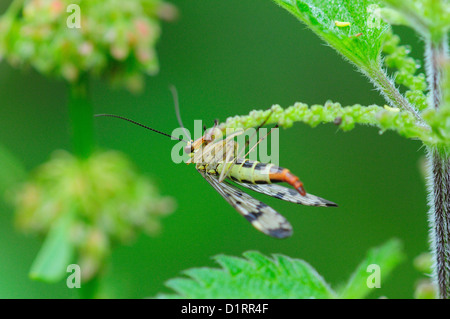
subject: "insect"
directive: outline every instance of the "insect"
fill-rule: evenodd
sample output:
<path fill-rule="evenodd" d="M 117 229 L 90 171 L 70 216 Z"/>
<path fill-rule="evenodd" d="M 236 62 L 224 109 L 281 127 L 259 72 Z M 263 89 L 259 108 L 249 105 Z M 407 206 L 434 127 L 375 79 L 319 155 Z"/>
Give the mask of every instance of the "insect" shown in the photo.
<path fill-rule="evenodd" d="M 253 197 L 237 187 L 236 185 L 286 201 L 307 206 L 336 207 L 335 203 L 308 193 L 304 189 L 303 184 L 296 175 L 292 174 L 288 169 L 273 164 L 254 161 L 241 157 L 238 153 L 238 145 L 234 138 L 238 135 L 243 134 L 245 130 L 240 130 L 223 137 L 223 133 L 216 122 L 212 128 L 205 130 L 203 136 L 194 141 L 186 141 L 156 130 L 134 121 L 120 116 L 109 114 L 99 114 L 95 116 L 105 116 L 114 117 L 128 121 L 155 132 L 186 142 L 184 150 L 190 157 L 186 164 L 195 164 L 196 169 L 211 186 L 233 207 L 258 230 L 270 236 L 277 238 L 285 238 L 291 236 L 293 232 L 291 224 L 280 214 L 271 207 Z M 275 183 L 286 182 L 294 188 L 286 188 Z M 177 106 L 177 115 L 181 126 L 183 127 Z"/>
<path fill-rule="evenodd" d="M 338 27 L 346 27 L 352 25 L 350 24 L 352 23 L 348 22 L 335 21 L 335 25 Z"/>

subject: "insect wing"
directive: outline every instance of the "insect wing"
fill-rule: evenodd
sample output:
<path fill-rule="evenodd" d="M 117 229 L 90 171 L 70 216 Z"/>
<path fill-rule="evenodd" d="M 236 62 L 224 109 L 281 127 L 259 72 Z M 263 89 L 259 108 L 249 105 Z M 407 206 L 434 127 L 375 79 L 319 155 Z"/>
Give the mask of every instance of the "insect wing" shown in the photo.
<path fill-rule="evenodd" d="M 216 176 L 208 174 L 205 172 L 198 170 L 201 174 L 213 187 L 220 194 L 243 216 L 257 229 L 270 236 L 278 238 L 285 238 L 292 235 L 292 227 L 286 219 L 272 208 L 247 194 L 225 181 L 223 182 L 219 182 Z"/>
<path fill-rule="evenodd" d="M 257 192 L 265 194 L 286 201 L 308 206 L 329 207 L 337 207 L 338 205 L 332 202 L 314 195 L 308 193 L 304 196 L 300 195 L 295 189 L 288 188 L 275 184 L 251 184 L 234 181 L 237 184 Z"/>

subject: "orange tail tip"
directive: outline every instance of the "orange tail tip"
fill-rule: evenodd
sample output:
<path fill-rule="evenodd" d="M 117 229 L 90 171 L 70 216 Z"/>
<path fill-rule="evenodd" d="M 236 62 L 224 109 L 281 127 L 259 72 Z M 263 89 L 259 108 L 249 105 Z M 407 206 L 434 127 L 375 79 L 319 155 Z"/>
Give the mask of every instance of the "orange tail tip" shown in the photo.
<path fill-rule="evenodd" d="M 292 183 L 288 182 L 290 184 L 301 194 L 299 195 L 306 196 L 306 192 L 303 186 L 302 182 L 299 181 L 297 177 L 294 176 L 296 179 L 297 180 Z"/>
<path fill-rule="evenodd" d="M 296 188 L 299 193 L 303 196 L 306 196 L 306 192 L 303 186 L 304 185 L 301 185 L 297 188 Z"/>
<path fill-rule="evenodd" d="M 270 175 L 271 180 L 273 180 L 285 182 L 289 184 L 295 188 L 299 193 L 300 195 L 305 196 L 306 196 L 306 192 L 304 188 L 302 183 L 297 176 L 293 175 L 288 169 L 284 169 L 280 172 L 278 172 Z"/>

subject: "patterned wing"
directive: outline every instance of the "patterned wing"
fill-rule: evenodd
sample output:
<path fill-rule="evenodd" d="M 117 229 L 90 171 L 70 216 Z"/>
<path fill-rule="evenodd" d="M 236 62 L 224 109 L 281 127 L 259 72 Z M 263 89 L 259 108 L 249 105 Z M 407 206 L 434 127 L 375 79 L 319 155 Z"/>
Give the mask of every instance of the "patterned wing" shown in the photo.
<path fill-rule="evenodd" d="M 269 206 L 252 197 L 251 196 L 225 181 L 221 182 L 218 181 L 218 177 L 199 170 L 200 173 L 213 187 L 220 194 L 243 216 L 258 230 L 270 236 L 278 238 L 285 238 L 292 235 L 292 227 L 288 221 L 281 215 Z"/>
<path fill-rule="evenodd" d="M 335 203 L 308 193 L 304 196 L 300 195 L 295 189 L 288 188 L 275 184 L 251 184 L 234 181 L 237 184 L 257 192 L 265 194 L 286 201 L 309 206 L 332 207 L 336 207 L 339 206 Z"/>

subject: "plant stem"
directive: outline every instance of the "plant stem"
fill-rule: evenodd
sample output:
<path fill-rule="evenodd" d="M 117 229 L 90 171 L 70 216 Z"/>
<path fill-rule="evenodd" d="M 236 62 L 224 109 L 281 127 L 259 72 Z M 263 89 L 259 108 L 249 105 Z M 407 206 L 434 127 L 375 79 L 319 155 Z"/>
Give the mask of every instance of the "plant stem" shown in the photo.
<path fill-rule="evenodd" d="M 432 250 L 434 254 L 435 276 L 439 291 L 440 298 L 445 299 L 450 299 L 450 249 L 449 245 L 450 225 L 450 158 L 446 149 L 440 150 L 434 147 L 429 150 L 428 160 L 431 168 L 431 184 L 429 190 L 432 199 L 429 217 L 431 233 Z M 448 49 L 446 35 L 440 41 L 434 42 L 430 39 L 426 39 L 426 68 L 430 94 L 429 101 L 429 106 L 439 110 L 442 98 L 442 92 L 441 88 L 443 72 L 442 69 L 443 63 L 447 58 Z"/>
<path fill-rule="evenodd" d="M 449 193 L 450 187 L 450 173 L 449 158 L 444 152 L 440 151 L 435 148 L 430 148 L 428 154 L 428 158 L 431 170 L 431 178 L 429 188 L 429 192 L 431 195 L 429 219 L 431 231 L 432 250 L 434 255 L 434 265 L 435 277 L 439 290 L 440 299 L 449 299 L 449 281 L 450 277 L 448 240 L 449 232 L 448 234 L 450 199 Z"/>
<path fill-rule="evenodd" d="M 88 96 L 88 80 L 86 75 L 80 77 L 78 81 L 70 84 L 69 107 L 72 132 L 73 151 L 76 156 L 81 159 L 86 159 L 91 155 L 95 145 L 93 123 L 93 109 Z M 79 290 L 80 297 L 86 299 L 91 299 L 99 297 L 100 281 L 99 274 L 87 282 L 82 284 L 82 286 Z"/>
<path fill-rule="evenodd" d="M 372 81 L 377 88 L 382 92 L 386 100 L 391 103 L 399 109 L 408 111 L 414 115 L 421 126 L 426 124 L 414 106 L 410 104 L 408 100 L 397 90 L 392 80 L 390 80 L 385 72 L 381 70 L 379 66 L 376 66 L 366 71 L 368 76 Z"/>
<path fill-rule="evenodd" d="M 442 84 L 443 68 L 444 62 L 448 57 L 448 49 L 447 38 L 445 35 L 442 40 L 437 42 L 434 42 L 430 40 L 426 40 L 426 64 L 427 78 L 429 86 L 430 96 L 430 100 L 429 104 L 436 109 L 438 109 L 441 103 L 442 97 L 441 82 Z"/>
<path fill-rule="evenodd" d="M 94 146 L 93 119 L 93 109 L 88 97 L 88 82 L 86 77 L 81 77 L 77 82 L 70 85 L 69 105 L 72 133 L 72 141 L 75 155 L 82 159 L 88 158 L 92 153 Z"/>

